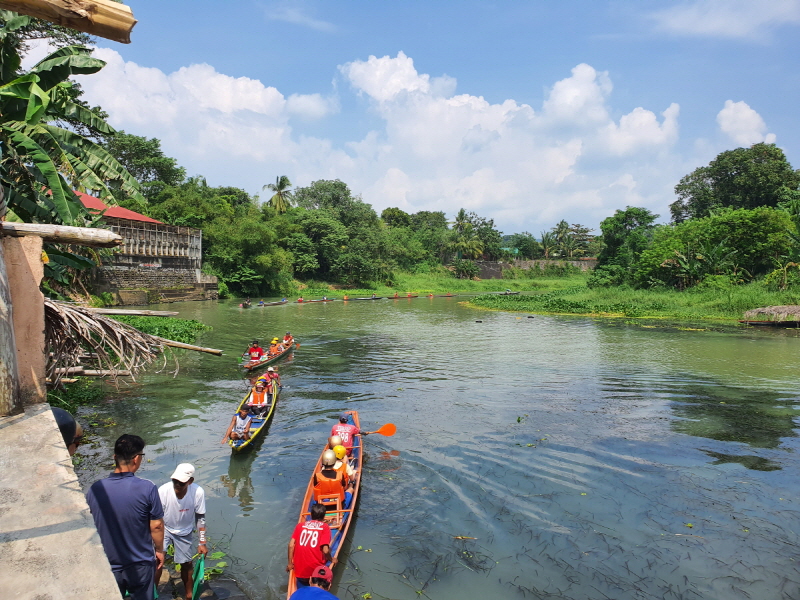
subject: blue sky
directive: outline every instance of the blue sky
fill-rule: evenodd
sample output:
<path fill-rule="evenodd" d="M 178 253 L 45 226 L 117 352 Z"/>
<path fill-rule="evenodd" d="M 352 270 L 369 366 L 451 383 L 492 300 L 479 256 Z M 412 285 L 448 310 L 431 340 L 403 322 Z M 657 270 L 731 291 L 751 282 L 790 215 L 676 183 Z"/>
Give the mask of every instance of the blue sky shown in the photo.
<path fill-rule="evenodd" d="M 130 133 L 161 139 L 163 149 L 193 175 L 205 175 L 210 185 L 233 185 L 255 194 L 281 174 L 300 187 L 315 180 L 339 178 L 377 210 L 396 205 L 406 211 L 444 210 L 450 218 L 461 207 L 493 219 L 505 234 L 526 230 L 536 234 L 562 219 L 596 228 L 601 220 L 627 205 L 644 206 L 666 218 L 677 180 L 723 151 L 761 141 L 777 142 L 795 168 L 800 167 L 800 123 L 797 104 L 800 88 L 800 0 L 695 0 L 524 2 L 438 2 L 202 1 L 130 2 L 138 21 L 129 46 L 100 39 L 96 55 L 109 63 L 99 74 L 80 78 L 88 101 L 108 110 L 111 124 Z"/>

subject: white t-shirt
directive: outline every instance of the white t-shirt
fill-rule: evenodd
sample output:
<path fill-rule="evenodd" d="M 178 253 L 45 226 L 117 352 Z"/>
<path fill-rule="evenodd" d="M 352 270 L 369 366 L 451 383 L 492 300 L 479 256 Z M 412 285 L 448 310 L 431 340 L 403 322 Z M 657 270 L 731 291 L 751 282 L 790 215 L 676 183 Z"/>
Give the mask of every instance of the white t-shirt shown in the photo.
<path fill-rule="evenodd" d="M 186 493 L 182 499 L 177 498 L 172 482 L 171 481 L 159 487 L 159 494 L 164 511 L 164 521 L 165 527 L 171 534 L 183 536 L 191 534 L 195 526 L 195 514 L 206 514 L 204 490 L 195 483 L 190 484 Z"/>

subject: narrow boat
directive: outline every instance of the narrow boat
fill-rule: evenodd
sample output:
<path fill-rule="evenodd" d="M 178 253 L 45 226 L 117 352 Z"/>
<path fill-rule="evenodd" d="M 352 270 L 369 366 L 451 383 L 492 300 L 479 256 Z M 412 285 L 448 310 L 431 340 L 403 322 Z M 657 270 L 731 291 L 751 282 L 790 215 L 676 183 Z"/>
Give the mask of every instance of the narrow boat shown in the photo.
<path fill-rule="evenodd" d="M 273 415 L 278 398 L 279 392 L 279 387 L 273 379 L 270 384 L 272 391 L 272 401 L 267 410 L 260 417 L 253 416 L 250 431 L 250 438 L 246 440 L 228 440 L 228 443 L 234 452 L 238 452 L 250 446 L 258 436 L 266 427 Z M 235 415 L 242 406 L 248 403 L 252 394 L 252 387 L 237 408 Z"/>
<path fill-rule="evenodd" d="M 285 305 L 284 304 L 288 303 L 288 300 L 282 300 L 281 301 L 277 301 L 262 303 L 264 304 L 260 303 L 256 306 L 262 307 L 269 306 Z"/>
<path fill-rule="evenodd" d="M 240 363 L 241 367 L 249 371 L 264 365 L 272 363 L 287 355 L 295 346 L 295 342 L 294 340 L 280 353 L 271 357 L 268 356 L 268 354 L 264 354 L 261 359 L 244 361 Z"/>
<path fill-rule="evenodd" d="M 374 296 L 376 297 L 360 297 L 350 298 L 347 300 L 375 300 L 382 299 L 385 297 L 380 297 Z"/>
<path fill-rule="evenodd" d="M 301 302 L 298 301 L 298 303 L 303 303 L 303 304 L 319 302 L 330 302 L 335 300 L 335 298 L 323 298 L 325 299 L 308 300 L 304 300 Z"/>
<path fill-rule="evenodd" d="M 418 295 L 406 294 L 408 295 L 396 295 L 391 297 L 391 299 L 406 299 L 417 298 L 420 296 Z"/>
<path fill-rule="evenodd" d="M 495 294 L 499 295 L 517 295 L 521 293 L 518 291 L 508 291 L 508 290 L 504 292 L 499 292 Z"/>
<path fill-rule="evenodd" d="M 331 529 L 330 551 L 332 556 L 337 558 L 346 537 L 348 530 L 353 518 L 359 496 L 362 467 L 363 448 L 361 436 L 354 436 L 352 454 L 349 458 L 351 466 L 357 471 L 353 482 L 354 490 L 350 505 L 346 508 L 330 508 L 326 514 L 325 519 Z M 310 507 L 314 497 L 314 474 L 321 470 L 322 453 L 321 453 L 313 471 L 302 503 L 297 523 L 301 523 L 310 519 Z M 291 596 L 297 588 L 294 571 L 290 571 L 289 576 L 287 599 Z M 348 423 L 360 428 L 359 417 L 357 411 L 347 411 L 348 417 Z M 327 443 L 323 448 L 323 452 L 328 449 Z"/>

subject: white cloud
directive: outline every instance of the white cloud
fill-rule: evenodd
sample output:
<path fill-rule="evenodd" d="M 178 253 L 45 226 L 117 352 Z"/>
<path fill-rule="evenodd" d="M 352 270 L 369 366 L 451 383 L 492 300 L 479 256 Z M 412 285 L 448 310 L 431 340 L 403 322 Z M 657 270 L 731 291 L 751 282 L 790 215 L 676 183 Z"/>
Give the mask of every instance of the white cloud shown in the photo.
<path fill-rule="evenodd" d="M 280 21 L 302 26 L 319 31 L 328 32 L 333 32 L 337 30 L 334 24 L 311 17 L 299 7 L 297 2 L 291 2 L 291 4 L 285 3 L 265 10 L 265 15 L 268 21 Z"/>
<path fill-rule="evenodd" d="M 738 102 L 727 100 L 723 109 L 717 114 L 717 122 L 722 132 L 726 134 L 735 142 L 743 146 L 747 146 L 761 142 L 774 143 L 776 139 L 775 133 L 766 133 L 767 127 L 761 116 L 746 103 L 742 101 Z"/>
<path fill-rule="evenodd" d="M 312 131 L 306 121 L 321 120 L 328 130 L 349 131 L 347 120 L 359 117 L 339 112 L 339 100 L 329 89 L 306 95 L 286 94 L 257 80 L 226 76 L 208 65 L 190 65 L 170 74 L 124 61 L 115 50 L 97 52 L 109 65 L 98 74 L 80 78 L 88 103 L 104 106 L 113 125 L 134 134 L 161 139 L 165 153 L 176 158 L 192 174 L 204 174 L 211 185 L 234 185 L 255 193 L 279 174 L 287 174 L 296 186 L 320 179 L 340 178 L 379 211 L 391 205 L 408 211 L 441 210 L 452 216 L 462 207 L 494 219 L 502 230 L 540 232 L 562 219 L 594 226 L 616 209 L 632 203 L 665 214 L 673 185 L 687 172 L 685 160 L 676 154 L 679 108 L 675 103 L 659 114 L 642 106 L 618 111 L 611 104 L 613 87 L 610 76 L 586 64 L 577 65 L 567 77 L 552 84 L 540 109 L 512 99 L 494 103 L 481 96 L 455 93 L 456 81 L 449 77 L 434 77 L 416 70 L 413 60 L 400 51 L 396 56 L 353 61 L 338 68 L 349 86 L 339 86 L 342 94 L 361 94 L 379 120 L 371 132 L 332 139 L 297 132 Z"/>
<path fill-rule="evenodd" d="M 651 15 L 660 30 L 674 34 L 731 38 L 760 39 L 766 37 L 773 29 L 785 25 L 800 25 L 800 0 L 695 0 L 682 2 L 664 10 L 658 11 Z"/>

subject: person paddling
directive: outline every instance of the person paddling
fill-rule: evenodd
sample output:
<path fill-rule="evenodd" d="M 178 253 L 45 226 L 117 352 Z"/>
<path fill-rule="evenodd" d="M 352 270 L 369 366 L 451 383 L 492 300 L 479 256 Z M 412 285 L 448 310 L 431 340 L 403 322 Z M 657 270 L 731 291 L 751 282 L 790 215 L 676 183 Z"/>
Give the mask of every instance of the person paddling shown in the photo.
<path fill-rule="evenodd" d="M 346 448 L 348 457 L 352 454 L 352 450 L 354 443 L 354 437 L 357 435 L 369 435 L 369 432 L 364 431 L 352 424 L 348 423 L 349 417 L 349 412 L 344 412 L 340 414 L 339 423 L 333 426 L 331 432 L 331 436 L 339 436 L 342 441 L 342 445 Z"/>
<path fill-rule="evenodd" d="M 258 340 L 254 340 L 244 354 L 252 361 L 259 361 L 264 354 L 264 350 L 259 345 Z"/>

